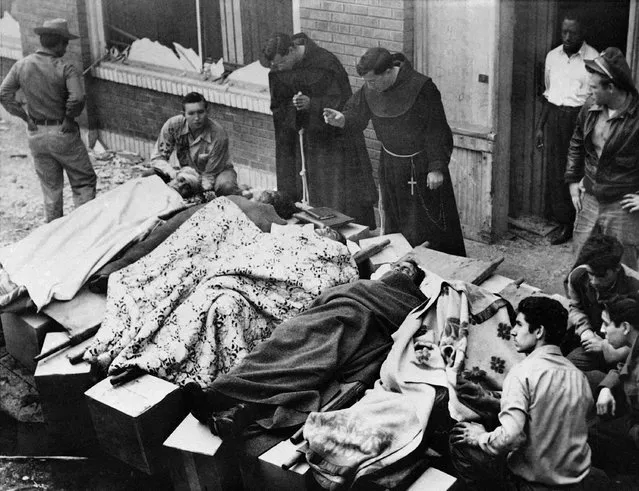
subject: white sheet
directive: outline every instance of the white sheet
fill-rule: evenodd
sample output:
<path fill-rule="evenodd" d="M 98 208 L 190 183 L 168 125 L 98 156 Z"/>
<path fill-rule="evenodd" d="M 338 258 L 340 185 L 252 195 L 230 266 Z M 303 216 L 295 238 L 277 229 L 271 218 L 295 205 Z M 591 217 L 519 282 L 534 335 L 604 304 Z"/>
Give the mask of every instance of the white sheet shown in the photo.
<path fill-rule="evenodd" d="M 182 206 L 184 202 L 180 195 L 156 176 L 131 180 L 76 209 L 68 215 L 55 220 L 38 228 L 21 241 L 0 249 L 0 261 L 14 283 L 25 287 L 39 310 L 53 299 L 70 300 L 90 276 L 136 238 L 145 234 L 159 222 L 157 216 Z"/>

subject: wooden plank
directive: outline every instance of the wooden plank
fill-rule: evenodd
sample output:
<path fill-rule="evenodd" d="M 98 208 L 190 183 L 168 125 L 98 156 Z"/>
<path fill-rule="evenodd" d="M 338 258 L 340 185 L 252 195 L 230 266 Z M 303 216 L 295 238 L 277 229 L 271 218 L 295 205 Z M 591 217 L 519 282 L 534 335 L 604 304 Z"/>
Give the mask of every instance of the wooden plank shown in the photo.
<path fill-rule="evenodd" d="M 84 286 L 75 296 L 74 298 L 68 301 L 53 301 L 43 308 L 43 312 L 61 325 L 72 335 L 74 335 L 101 324 L 104 314 L 106 306 L 106 295 L 95 294 L 91 292 Z"/>
<path fill-rule="evenodd" d="M 543 295 L 540 289 L 524 283 L 518 285 L 514 280 L 498 293 L 498 294 L 508 301 L 514 309 L 517 309 L 520 301 L 527 297 L 535 295 Z"/>
<path fill-rule="evenodd" d="M 456 483 L 456 478 L 448 474 L 433 467 L 430 467 L 409 487 L 407 491 L 442 491 L 450 489 Z"/>
<path fill-rule="evenodd" d="M 433 250 L 423 246 L 417 246 L 412 251 L 405 255 L 402 259 L 413 258 L 421 267 L 427 271 L 431 271 L 446 280 L 460 280 L 478 285 L 480 284 L 494 272 L 503 261 L 503 257 L 491 262 L 484 261 L 472 258 L 456 256 Z"/>
<path fill-rule="evenodd" d="M 360 240 L 360 247 L 364 249 L 383 242 L 390 239 L 390 244 L 379 252 L 370 257 L 372 267 L 372 271 L 374 271 L 383 264 L 393 263 L 411 251 L 411 246 L 401 232 L 392 234 L 387 234 Z"/>

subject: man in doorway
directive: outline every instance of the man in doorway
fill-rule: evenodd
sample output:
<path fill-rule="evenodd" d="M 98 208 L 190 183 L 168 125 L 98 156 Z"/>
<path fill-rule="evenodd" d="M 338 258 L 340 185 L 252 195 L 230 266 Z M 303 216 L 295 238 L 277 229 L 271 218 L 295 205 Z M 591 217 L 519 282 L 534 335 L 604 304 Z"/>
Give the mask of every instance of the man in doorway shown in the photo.
<path fill-rule="evenodd" d="M 545 61 L 545 84 L 544 101 L 541 114 L 535 132 L 535 142 L 538 149 L 544 149 L 544 127 L 546 127 L 547 157 L 547 191 L 548 201 L 547 208 L 551 215 L 560 225 L 559 233 L 550 243 L 556 245 L 564 243 L 572 238 L 575 213 L 568 188 L 563 177 L 568 149 L 578 113 L 588 97 L 588 85 L 589 77 L 585 67 L 585 60 L 592 60 L 598 56 L 598 52 L 584 41 L 584 29 L 582 21 L 576 13 L 571 12 L 564 15 L 561 25 L 561 34 L 562 44 L 549 52 Z"/>
<path fill-rule="evenodd" d="M 202 94 L 192 92 L 185 95 L 182 100 L 183 113 L 175 116 L 166 121 L 161 130 L 151 160 L 152 167 L 166 174 L 171 178 L 175 177 L 176 172 L 168 162 L 171 154 L 175 151 L 180 167 L 192 166 L 202 177 L 202 186 L 205 192 L 212 190 L 219 196 L 240 194 L 237 182 L 237 175 L 229 159 L 229 141 L 227 133 L 221 125 L 207 115 L 208 103 Z"/>
<path fill-rule="evenodd" d="M 62 59 L 70 41 L 79 37 L 69 32 L 66 19 L 53 19 L 45 22 L 34 30 L 40 37 L 41 48 L 34 53 L 16 62 L 0 85 L 0 102 L 9 113 L 27 122 L 29 146 L 43 193 L 46 221 L 49 222 L 63 215 L 63 187 L 65 170 L 72 189 L 75 207 L 95 198 L 97 178 L 88 155 L 87 150 L 80 137 L 79 127 L 75 121 L 82 111 L 85 103 L 85 95 L 80 75 L 74 65 Z M 26 99 L 26 110 L 16 98 L 17 91 L 21 89 Z"/>
<path fill-rule="evenodd" d="M 401 232 L 413 247 L 428 241 L 432 249 L 460 256 L 466 254 L 454 192 L 448 168 L 453 147 L 452 132 L 447 122 L 439 91 L 430 78 L 415 71 L 402 53 L 391 54 L 386 48 L 370 48 L 360 59 L 356 68 L 366 84 L 353 95 L 346 105 L 343 113 L 331 108 L 324 108 L 324 117 L 327 124 L 356 132 L 364 131 L 371 119 L 377 136 L 382 145 L 379 173 L 383 213 L 383 229 L 385 233 Z"/>
<path fill-rule="evenodd" d="M 589 87 L 592 95 L 580 111 L 570 144 L 565 177 L 577 215 L 575 223 L 573 246 L 578 251 L 589 235 L 594 232 L 615 236 L 624 247 L 622 262 L 636 271 L 638 265 L 639 227 L 639 127 L 639 99 L 629 67 L 622 52 L 618 48 L 608 47 L 594 60 L 584 62 L 590 74 Z"/>
<path fill-rule="evenodd" d="M 498 427 L 490 433 L 479 423 L 465 422 L 456 425 L 450 434 L 451 457 L 454 467 L 469 489 L 556 489 L 578 485 L 590 473 L 591 451 L 587 442 L 588 433 L 586 419 L 594 401 L 585 376 L 561 354 L 559 345 L 566 332 L 567 312 L 557 300 L 541 296 L 523 298 L 518 307 L 518 314 L 511 333 L 517 350 L 528 357 L 513 367 L 504 381 Z M 565 423 L 569 413 L 570 424 Z"/>

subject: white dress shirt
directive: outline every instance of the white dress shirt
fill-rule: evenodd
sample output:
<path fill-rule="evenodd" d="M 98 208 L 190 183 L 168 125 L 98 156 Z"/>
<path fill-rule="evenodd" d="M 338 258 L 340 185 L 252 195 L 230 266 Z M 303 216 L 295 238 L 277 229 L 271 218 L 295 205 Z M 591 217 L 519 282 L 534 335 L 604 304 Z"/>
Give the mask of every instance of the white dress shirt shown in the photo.
<path fill-rule="evenodd" d="M 589 75 L 586 70 L 584 60 L 590 60 L 596 58 L 600 54 L 584 41 L 579 51 L 571 56 L 567 56 L 562 44 L 547 53 L 545 64 L 545 83 L 546 89 L 543 95 L 551 103 L 558 106 L 565 106 L 578 107 L 583 105 L 588 96 Z"/>

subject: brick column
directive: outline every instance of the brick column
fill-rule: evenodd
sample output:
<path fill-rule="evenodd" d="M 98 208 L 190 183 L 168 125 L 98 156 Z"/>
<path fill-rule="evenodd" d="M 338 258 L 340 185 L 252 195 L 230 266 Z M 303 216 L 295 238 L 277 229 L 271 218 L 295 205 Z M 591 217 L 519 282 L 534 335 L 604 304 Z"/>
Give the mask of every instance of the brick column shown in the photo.
<path fill-rule="evenodd" d="M 321 46 L 333 52 L 339 57 L 350 76 L 352 85 L 356 87 L 361 86 L 361 82 L 358 78 L 355 69 L 357 61 L 368 48 L 378 46 L 385 47 L 391 51 L 402 51 L 411 61 L 413 56 L 413 36 L 414 0 L 300 0 L 300 18 L 301 30 L 306 33 Z"/>

